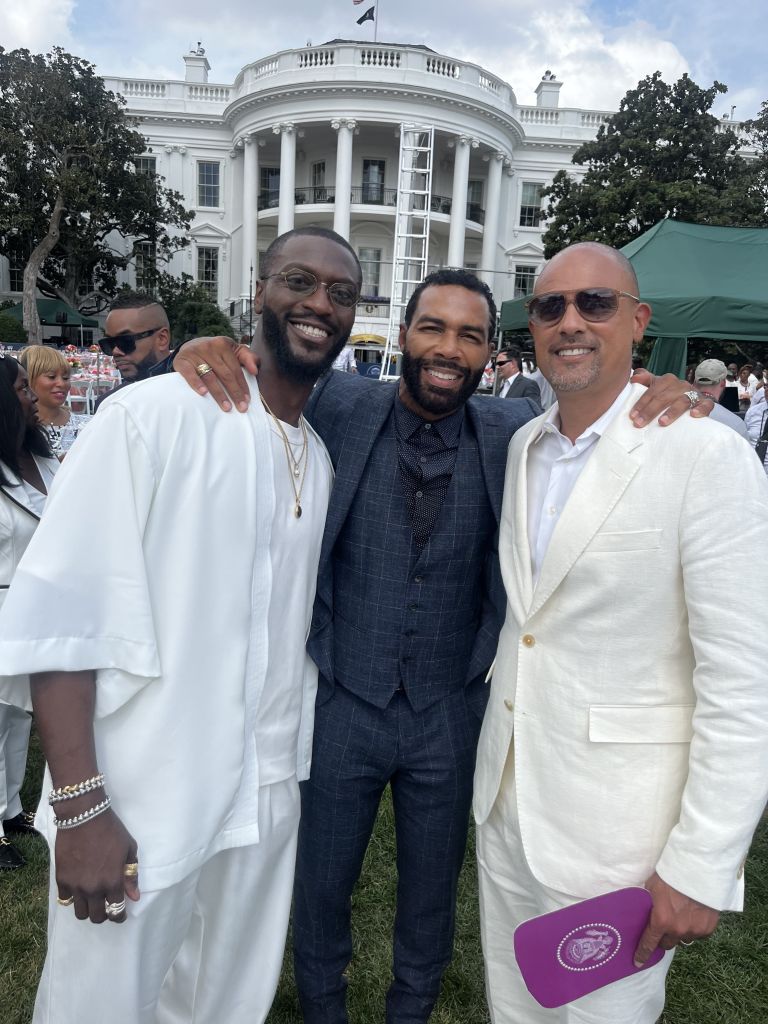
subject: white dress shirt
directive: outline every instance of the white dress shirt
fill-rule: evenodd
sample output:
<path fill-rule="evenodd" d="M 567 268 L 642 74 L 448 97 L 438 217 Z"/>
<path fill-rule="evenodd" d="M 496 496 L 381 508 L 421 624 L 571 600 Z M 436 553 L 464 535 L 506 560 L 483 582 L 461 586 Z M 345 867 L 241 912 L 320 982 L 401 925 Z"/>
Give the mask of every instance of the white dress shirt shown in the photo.
<path fill-rule="evenodd" d="M 559 407 L 556 403 L 549 411 L 541 426 L 540 432 L 529 448 L 527 464 L 528 504 L 528 531 L 531 549 L 531 563 L 534 586 L 536 585 L 547 549 L 563 509 L 581 473 L 594 449 L 596 443 L 627 401 L 632 386 L 628 382 L 608 410 L 579 436 L 573 444 L 559 429 Z"/>

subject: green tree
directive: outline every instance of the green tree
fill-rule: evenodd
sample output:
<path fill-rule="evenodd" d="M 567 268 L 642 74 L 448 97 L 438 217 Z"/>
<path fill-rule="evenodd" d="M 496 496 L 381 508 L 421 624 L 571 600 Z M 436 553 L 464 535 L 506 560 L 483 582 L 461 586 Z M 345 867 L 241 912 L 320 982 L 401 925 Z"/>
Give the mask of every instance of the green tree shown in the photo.
<path fill-rule="evenodd" d="M 159 300 L 166 310 L 171 325 L 174 347 L 193 337 L 200 336 L 216 336 L 221 335 L 234 338 L 231 322 L 220 309 L 203 286 L 184 273 L 180 279 L 163 272 L 158 277 L 156 293 Z"/>
<path fill-rule="evenodd" d="M 27 334 L 23 326 L 18 320 L 4 312 L 0 311 L 0 344 L 27 344 Z"/>
<path fill-rule="evenodd" d="M 765 219 L 766 205 L 754 177 L 754 163 L 739 155 L 740 139 L 733 129 L 709 112 L 717 96 L 728 90 L 718 82 L 704 90 L 685 74 L 671 86 L 663 81 L 660 72 L 654 72 L 626 94 L 617 113 L 601 126 L 595 139 L 578 147 L 571 162 L 587 170 L 577 177 L 560 170 L 544 194 L 548 199 L 547 217 L 551 220 L 543 238 L 547 259 L 574 241 L 596 240 L 619 248 L 666 217 L 702 224 L 733 225 L 762 224 Z"/>
<path fill-rule="evenodd" d="M 24 266 L 24 322 L 32 343 L 39 341 L 40 327 L 35 304 L 36 289 L 80 307 L 100 308 L 116 290 L 116 274 L 133 260 L 142 243 L 148 243 L 158 264 L 188 242 L 174 231 L 188 228 L 192 215 L 183 208 L 181 195 L 162 186 L 160 177 L 137 173 L 136 158 L 146 151 L 146 142 L 125 113 L 123 99 L 107 91 L 92 65 L 58 47 L 46 55 L 35 55 L 24 49 L 0 52 L 0 254 Z"/>

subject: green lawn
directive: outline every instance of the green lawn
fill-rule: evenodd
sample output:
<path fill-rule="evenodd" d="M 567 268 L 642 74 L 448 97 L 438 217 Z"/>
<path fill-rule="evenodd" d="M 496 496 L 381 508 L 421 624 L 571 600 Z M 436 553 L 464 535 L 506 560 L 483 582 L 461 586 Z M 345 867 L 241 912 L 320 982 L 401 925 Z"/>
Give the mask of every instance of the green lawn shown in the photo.
<path fill-rule="evenodd" d="M 662 1024 L 768 1024 L 768 822 L 764 818 L 755 840 L 747 867 L 747 906 L 744 915 L 727 915 L 712 940 L 679 952 L 669 975 L 667 1008 Z M 390 946 L 395 887 L 395 856 L 390 803 L 384 803 L 355 899 L 355 954 L 350 969 L 349 1003 L 351 1024 L 373 1024 L 383 1019 L 384 996 L 389 980 Z M 27 840 L 18 842 L 29 863 L 22 871 L 0 875 L 0 1003 L 3 1009 L 3 1024 L 28 1024 L 45 944 L 45 911 L 47 887 L 47 859 L 42 842 Z M 474 858 L 470 848 L 460 884 L 459 913 L 454 961 L 446 977 L 443 994 L 432 1019 L 433 1024 L 487 1024 L 488 1017 L 483 995 L 483 972 L 478 933 Z M 268 1024 L 301 1024 L 296 1002 L 290 963 L 287 957 L 281 983 Z M 39 789 L 39 754 L 31 752 L 26 806 L 32 806 L 34 790 Z"/>

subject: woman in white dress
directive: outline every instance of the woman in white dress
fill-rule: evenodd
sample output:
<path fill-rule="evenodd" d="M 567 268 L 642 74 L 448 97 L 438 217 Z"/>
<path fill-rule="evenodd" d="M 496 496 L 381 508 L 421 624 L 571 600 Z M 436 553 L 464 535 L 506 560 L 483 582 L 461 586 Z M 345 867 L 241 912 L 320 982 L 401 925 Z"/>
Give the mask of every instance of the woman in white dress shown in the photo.
<path fill-rule="evenodd" d="M 73 413 L 66 404 L 70 389 L 71 368 L 64 357 L 58 350 L 40 345 L 26 347 L 20 354 L 19 359 L 28 374 L 30 385 L 38 400 L 38 419 L 47 436 L 53 453 L 60 458 L 68 451 L 80 431 L 89 420 L 89 416 Z"/>
<path fill-rule="evenodd" d="M 26 371 L 13 357 L 0 355 L 0 608 L 16 568 L 38 524 L 58 462 L 52 455 L 45 434 L 37 423 L 36 398 L 30 387 Z M 19 794 L 25 771 L 31 717 L 22 710 L 0 703 L 0 871 L 23 867 L 24 858 L 7 836 L 15 834 L 36 834 L 32 823 L 33 813 L 23 811 Z"/>

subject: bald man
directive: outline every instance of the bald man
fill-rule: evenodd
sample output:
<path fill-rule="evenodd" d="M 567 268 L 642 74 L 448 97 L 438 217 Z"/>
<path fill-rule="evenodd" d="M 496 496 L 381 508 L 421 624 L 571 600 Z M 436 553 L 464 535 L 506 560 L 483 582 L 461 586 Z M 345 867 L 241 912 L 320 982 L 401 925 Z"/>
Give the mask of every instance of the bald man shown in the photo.
<path fill-rule="evenodd" d="M 663 432 L 655 421 L 637 431 L 626 414 L 645 389 L 629 382 L 633 344 L 641 339 L 651 314 L 628 260 L 608 247 L 586 242 L 562 251 L 543 269 L 527 309 L 539 367 L 558 397 L 553 409 L 517 430 L 510 443 L 499 537 L 500 564 L 508 603 L 478 750 L 474 802 L 478 833 L 482 934 L 493 1024 L 654 1024 L 662 1010 L 671 951 L 659 963 L 557 1009 L 543 1009 L 528 993 L 515 962 L 512 933 L 521 921 L 624 886 L 646 886 L 654 906 L 633 956 L 642 967 L 658 946 L 668 951 L 713 933 L 721 911 L 742 909 L 744 859 L 768 794 L 768 693 L 763 682 L 768 636 L 761 621 L 765 601 L 760 573 L 749 579 L 722 560 L 722 541 L 736 521 L 748 550 L 762 550 L 768 542 L 768 482 L 744 441 L 722 424 L 683 417 Z"/>

